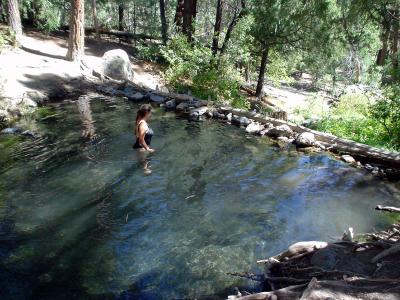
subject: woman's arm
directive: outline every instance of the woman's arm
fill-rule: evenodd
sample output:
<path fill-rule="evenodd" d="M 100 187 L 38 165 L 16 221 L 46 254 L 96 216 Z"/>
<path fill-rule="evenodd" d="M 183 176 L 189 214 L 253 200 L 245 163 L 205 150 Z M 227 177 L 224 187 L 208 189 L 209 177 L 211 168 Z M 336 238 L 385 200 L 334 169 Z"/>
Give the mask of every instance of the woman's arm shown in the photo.
<path fill-rule="evenodd" d="M 154 151 L 154 150 L 150 148 L 147 144 L 145 140 L 145 136 L 147 128 L 146 127 L 142 122 L 138 127 L 138 137 L 140 145 L 147 151 Z"/>

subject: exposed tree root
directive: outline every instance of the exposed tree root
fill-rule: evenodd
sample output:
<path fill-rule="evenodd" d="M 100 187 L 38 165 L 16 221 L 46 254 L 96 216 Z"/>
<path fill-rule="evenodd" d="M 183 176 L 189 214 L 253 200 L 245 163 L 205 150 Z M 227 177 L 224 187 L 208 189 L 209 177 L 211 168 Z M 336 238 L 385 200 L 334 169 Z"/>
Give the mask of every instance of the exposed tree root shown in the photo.
<path fill-rule="evenodd" d="M 330 299 L 353 300 L 359 299 L 394 300 L 400 299 L 400 224 L 394 224 L 387 229 L 376 233 L 363 235 L 363 242 L 338 242 L 334 243 L 312 242 L 300 242 L 292 245 L 285 251 L 275 256 L 256 262 L 265 266 L 264 276 L 262 277 L 251 274 L 243 277 L 252 279 L 257 278 L 263 278 L 264 286 L 269 287 L 267 291 L 251 295 L 241 296 L 239 292 L 238 296 L 230 296 L 229 299 L 251 300 L 268 299 L 326 300 Z M 393 212 L 400 212 L 399 208 L 377 206 L 378 210 Z"/>

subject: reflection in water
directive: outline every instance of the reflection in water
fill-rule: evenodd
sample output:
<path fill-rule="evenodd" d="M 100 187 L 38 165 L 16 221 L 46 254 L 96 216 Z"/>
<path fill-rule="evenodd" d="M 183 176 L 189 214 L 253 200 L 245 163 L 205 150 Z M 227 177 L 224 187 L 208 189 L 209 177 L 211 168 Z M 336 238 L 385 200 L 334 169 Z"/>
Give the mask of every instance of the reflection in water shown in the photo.
<path fill-rule="evenodd" d="M 231 294 L 234 286 L 244 285 L 248 291 L 254 288 L 250 282 L 230 277 L 225 273 L 246 270 L 256 272 L 255 261 L 281 251 L 294 241 L 327 239 L 331 236 L 340 236 L 349 225 L 361 232 L 384 226 L 388 221 L 385 216 L 373 210 L 375 204 L 398 205 L 399 194 L 397 185 L 384 182 L 322 154 L 302 154 L 292 150 L 280 151 L 271 147 L 267 140 L 244 135 L 241 130 L 215 122 L 192 123 L 175 119 L 175 115 L 158 111 L 153 116 L 152 125 L 158 133 L 153 145 L 159 150 L 150 155 L 132 150 L 132 117 L 136 108 L 134 104 L 99 101 L 82 97 L 77 104 L 63 106 L 67 120 L 54 124 L 37 124 L 45 137 L 41 140 L 26 140 L 5 152 L 0 146 L 0 154 L 14 161 L 10 168 L 0 165 L 2 180 L 0 187 L 0 299 L 212 299 Z M 83 138 L 104 137 L 101 141 L 80 146 Z"/>
<path fill-rule="evenodd" d="M 78 109 L 79 114 L 82 122 L 82 137 L 86 140 L 90 141 L 95 139 L 97 138 L 96 133 L 96 131 L 93 118 L 92 116 L 92 112 L 90 104 L 90 98 L 86 96 L 81 96 L 76 102 Z"/>

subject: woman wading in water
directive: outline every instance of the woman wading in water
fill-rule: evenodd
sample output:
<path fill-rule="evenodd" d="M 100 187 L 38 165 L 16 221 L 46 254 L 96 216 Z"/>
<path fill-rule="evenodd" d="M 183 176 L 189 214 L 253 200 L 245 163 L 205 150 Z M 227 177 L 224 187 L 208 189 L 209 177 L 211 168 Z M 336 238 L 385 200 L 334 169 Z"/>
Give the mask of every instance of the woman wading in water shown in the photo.
<path fill-rule="evenodd" d="M 136 141 L 132 148 L 142 151 L 154 152 L 154 149 L 150 149 L 151 138 L 152 140 L 153 133 L 152 129 L 148 126 L 147 122 L 150 118 L 152 109 L 151 105 L 143 104 L 139 109 L 137 113 L 135 125 L 135 131 Z"/>

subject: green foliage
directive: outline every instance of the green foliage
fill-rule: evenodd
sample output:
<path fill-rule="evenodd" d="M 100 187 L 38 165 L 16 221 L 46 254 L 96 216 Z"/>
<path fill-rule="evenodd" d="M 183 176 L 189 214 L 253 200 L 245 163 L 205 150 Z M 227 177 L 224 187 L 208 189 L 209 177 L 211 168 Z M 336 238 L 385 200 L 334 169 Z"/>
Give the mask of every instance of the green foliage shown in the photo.
<path fill-rule="evenodd" d="M 314 129 L 330 133 L 340 137 L 349 139 L 374 146 L 391 148 L 390 140 L 387 137 L 384 126 L 373 117 L 370 112 L 370 103 L 369 99 L 366 95 L 356 94 L 349 94 L 341 97 L 336 106 L 321 115 L 319 120 L 313 125 Z"/>
<path fill-rule="evenodd" d="M 165 48 L 161 48 L 161 52 L 167 64 L 166 74 L 166 78 L 170 85 L 171 85 L 179 91 L 187 91 L 189 88 L 195 96 L 221 102 L 231 102 L 235 100 L 238 105 L 243 102 L 240 98 L 239 90 L 240 84 L 240 75 L 237 71 L 233 69 L 232 64 L 223 59 L 219 60 L 213 56 L 211 50 L 200 44 L 194 43 L 189 43 L 185 36 L 179 35 L 172 39 Z"/>
<path fill-rule="evenodd" d="M 141 43 L 136 46 L 136 50 L 139 58 L 140 58 L 147 61 L 159 63 L 165 63 L 165 61 L 161 53 L 161 49 L 164 47 L 157 44 L 152 44 L 148 45 L 144 44 Z"/>
<path fill-rule="evenodd" d="M 17 42 L 16 40 L 15 33 L 7 26 L 0 26 L 0 51 L 1 53 L 1 49 L 8 45 L 17 46 Z"/>
<path fill-rule="evenodd" d="M 371 102 L 375 100 L 370 100 L 369 96 L 361 94 L 348 94 L 341 97 L 338 103 L 332 107 L 329 107 L 322 98 L 318 98 L 310 99 L 308 106 L 298 109 L 295 113 L 302 115 L 306 119 L 314 119 L 310 127 L 316 130 L 330 133 L 340 137 L 349 139 L 374 146 L 393 149 L 393 145 L 387 134 L 384 126 L 376 119 L 371 111 Z"/>
<path fill-rule="evenodd" d="M 393 147 L 400 150 L 400 86 L 397 84 L 393 84 L 393 85 L 386 87 L 384 93 L 384 97 L 371 106 L 371 111 L 372 117 L 378 122 L 385 128 L 384 136 L 389 139 Z"/>

